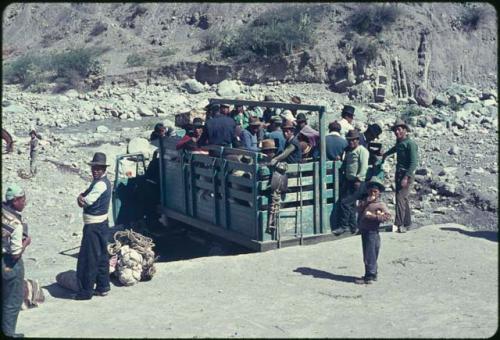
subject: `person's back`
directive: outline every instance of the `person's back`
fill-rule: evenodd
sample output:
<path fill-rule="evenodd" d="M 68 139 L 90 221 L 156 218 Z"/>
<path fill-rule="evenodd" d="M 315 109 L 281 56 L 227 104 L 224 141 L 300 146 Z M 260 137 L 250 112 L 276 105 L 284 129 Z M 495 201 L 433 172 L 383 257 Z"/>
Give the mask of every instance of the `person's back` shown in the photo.
<path fill-rule="evenodd" d="M 271 132 L 266 133 L 266 138 L 273 139 L 275 142 L 277 148 L 277 152 L 279 153 L 283 151 L 286 142 L 281 129 L 279 128 L 277 128 L 277 129 Z"/>
<path fill-rule="evenodd" d="M 233 142 L 235 135 L 236 122 L 231 118 L 224 115 L 218 114 L 213 118 L 206 122 L 206 131 L 208 142 L 208 144 L 225 146 L 229 145 Z"/>
<path fill-rule="evenodd" d="M 336 121 L 329 124 L 329 134 L 325 138 L 326 151 L 326 155 L 329 160 L 333 160 L 340 159 L 344 151 L 348 145 L 348 143 L 346 139 L 340 135 L 341 125 Z"/>

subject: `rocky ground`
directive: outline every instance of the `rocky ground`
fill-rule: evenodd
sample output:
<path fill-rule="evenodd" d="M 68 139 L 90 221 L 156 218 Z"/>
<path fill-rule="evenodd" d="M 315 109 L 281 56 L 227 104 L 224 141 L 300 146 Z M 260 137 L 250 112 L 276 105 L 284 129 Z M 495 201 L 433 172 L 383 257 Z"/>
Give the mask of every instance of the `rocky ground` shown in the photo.
<path fill-rule="evenodd" d="M 273 94 L 278 101 L 287 102 L 292 95 L 299 95 L 305 103 L 326 105 L 328 121 L 338 118 L 343 104 L 351 102 L 347 96 L 331 92 L 324 84 L 284 84 L 276 83 L 248 86 L 236 81 L 225 81 L 217 85 L 203 85 L 195 81 L 175 82 L 159 80 L 156 84 L 131 87 L 107 85 L 93 92 L 82 94 L 72 90 L 60 95 L 44 95 L 21 92 L 17 86 L 4 86 L 3 110 L 3 127 L 12 132 L 16 141 L 16 153 L 3 156 L 2 183 L 16 181 L 40 191 L 41 201 L 55 200 L 47 189 L 64 171 L 67 178 L 89 178 L 88 161 L 96 150 L 104 151 L 111 160 L 128 150 L 140 150 L 151 151 L 146 140 L 156 122 L 162 121 L 168 126 L 173 126 L 173 114 L 205 106 L 212 97 L 235 98 L 261 100 L 265 94 Z M 497 229 L 498 189 L 498 109 L 495 91 L 482 91 L 464 86 L 451 86 L 447 91 L 437 95 L 432 105 L 426 107 L 418 106 L 412 98 L 404 101 L 380 103 L 355 103 L 357 125 L 363 130 L 367 123 L 378 122 L 385 130 L 379 138 L 386 150 L 394 144 L 394 137 L 389 128 L 397 116 L 404 115 L 412 127 L 411 135 L 419 146 L 419 164 L 412 199 L 417 226 L 438 222 L 461 222 L 478 229 Z M 19 178 L 18 171 L 28 169 L 27 132 L 34 126 L 42 136 L 39 176 L 26 181 Z M 392 186 L 395 156 L 386 161 L 386 185 Z M 62 185 L 57 188 L 65 193 L 75 187 Z M 317 117 L 311 115 L 310 124 L 317 126 Z M 390 191 L 386 197 L 391 204 L 393 197 Z M 74 202 L 73 196 L 61 202 Z M 110 167 L 109 171 L 113 179 L 114 168 Z"/>
<path fill-rule="evenodd" d="M 55 285 L 55 274 L 75 268 L 82 228 L 81 210 L 76 203 L 76 197 L 88 184 L 91 176 L 87 163 L 96 151 L 104 151 L 110 160 L 132 148 L 151 151 L 146 140 L 155 122 L 162 121 L 173 126 L 173 114 L 204 106 L 211 97 L 262 99 L 264 94 L 272 94 L 280 101 L 288 101 L 292 95 L 299 95 L 305 103 L 326 105 L 329 120 L 338 118 L 342 104 L 350 102 L 348 97 L 331 92 L 322 84 L 270 84 L 247 86 L 235 81 L 209 86 L 191 82 L 162 82 L 148 86 L 141 84 L 131 88 L 107 85 L 97 91 L 84 94 L 71 91 L 61 95 L 40 95 L 22 92 L 16 86 L 4 86 L 2 106 L 2 126 L 14 134 L 15 152 L 2 155 L 2 195 L 8 183 L 18 182 L 27 190 L 28 204 L 23 214 L 29 224 L 33 242 L 25 254 L 26 276 L 41 281 L 50 296 L 46 304 L 37 310 L 22 312 L 20 330 L 36 336 L 76 336 L 84 333 L 61 333 L 59 325 L 40 331 L 32 328 L 33 320 L 47 320 L 44 315 L 61 315 L 54 308 L 66 308 L 63 299 L 68 296 Z M 394 144 L 394 137 L 389 129 L 397 115 L 406 112 L 413 129 L 411 135 L 420 147 L 420 161 L 411 200 L 415 213 L 415 227 L 445 222 L 462 223 L 475 232 L 497 234 L 498 204 L 497 181 L 498 133 L 496 93 L 464 87 L 451 87 L 442 97 L 443 102 L 424 108 L 408 102 L 356 103 L 356 119 L 361 127 L 376 121 L 385 128 L 380 139 L 386 149 Z M 169 261 L 215 254 L 212 247 L 203 240 L 204 235 L 183 232 L 159 241 L 157 250 L 162 262 L 156 283 L 168 279 L 170 271 L 183 270 L 185 265 L 198 266 L 196 261 L 170 266 Z M 192 332 L 174 320 L 168 330 L 151 322 L 151 334 L 163 336 L 173 329 L 172 336 L 212 335 L 217 336 L 301 336 L 307 333 L 322 336 L 333 330 L 327 327 L 317 333 L 308 333 L 312 329 L 300 331 L 281 322 L 270 332 L 259 320 L 259 326 L 236 323 L 227 329 L 209 332 L 201 326 Z M 27 132 L 34 126 L 42 135 L 38 174 L 32 178 L 23 178 L 20 174 L 29 169 Z M 101 325 L 89 338 L 103 334 L 127 336 L 132 333 L 109 332 L 118 328 Z M 418 324 L 404 330 L 395 323 L 393 334 L 413 336 Z M 388 159 L 386 163 L 386 185 L 391 188 L 394 160 Z M 325 295 L 351 296 L 344 299 L 357 299 L 365 293 L 335 293 L 325 286 Z M 489 333 L 489 324 L 467 330 L 473 334 L 478 331 Z M 393 209 L 393 192 L 389 189 L 384 198 Z M 243 254 L 242 249 L 222 249 L 227 254 Z M 227 266 L 227 257 L 217 258 L 218 266 Z M 114 180 L 114 167 L 109 167 L 109 175 Z M 163 296 L 161 289 L 155 288 L 155 296 Z M 233 294 L 231 287 L 218 289 Z M 147 286 L 141 285 L 136 299 Z M 376 297 L 370 293 L 365 297 L 371 301 Z M 317 124 L 315 117 L 310 117 L 311 125 Z M 385 319 L 391 314 L 387 305 Z M 285 307 L 295 309 L 298 305 L 291 304 Z M 450 97 L 456 104 L 445 103 Z M 213 312 L 207 305 L 201 309 Z M 242 301 L 247 301 L 249 296 L 241 296 Z M 182 310 L 191 315 L 194 310 Z M 497 301 L 489 296 L 486 300 Z"/>

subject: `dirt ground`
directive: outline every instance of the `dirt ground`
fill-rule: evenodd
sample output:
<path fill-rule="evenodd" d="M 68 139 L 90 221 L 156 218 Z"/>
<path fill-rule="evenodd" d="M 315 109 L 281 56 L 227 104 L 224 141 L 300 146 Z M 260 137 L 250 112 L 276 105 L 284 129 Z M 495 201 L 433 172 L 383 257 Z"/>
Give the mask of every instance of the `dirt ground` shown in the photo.
<path fill-rule="evenodd" d="M 115 338 L 232 337 L 284 338 L 307 337 L 349 338 L 366 337 L 374 338 L 383 337 L 479 338 L 494 336 L 498 326 L 498 231 L 478 231 L 456 224 L 422 226 L 405 234 L 381 232 L 382 246 L 379 261 L 379 280 L 373 285 L 355 285 L 352 280 L 363 273 L 360 236 L 356 236 L 309 246 L 285 248 L 269 252 L 223 256 L 201 257 L 188 260 L 157 263 L 157 273 L 153 280 L 130 287 L 113 287 L 108 297 L 95 297 L 89 301 L 68 300 L 68 293 L 55 284 L 55 274 L 76 267 L 76 257 L 58 254 L 62 249 L 53 249 L 55 259 L 51 274 L 41 279 L 41 283 L 47 287 L 45 304 L 20 313 L 17 330 L 29 337 L 111 337 Z M 36 265 L 26 258 L 27 272 L 34 272 L 28 267 Z M 79 250 L 64 253 L 71 255 Z"/>

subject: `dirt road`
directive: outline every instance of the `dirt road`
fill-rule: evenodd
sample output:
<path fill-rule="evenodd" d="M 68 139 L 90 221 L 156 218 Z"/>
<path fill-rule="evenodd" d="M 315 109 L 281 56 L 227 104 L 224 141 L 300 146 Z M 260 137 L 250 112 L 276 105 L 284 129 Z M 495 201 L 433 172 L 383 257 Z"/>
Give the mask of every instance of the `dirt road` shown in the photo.
<path fill-rule="evenodd" d="M 353 284 L 354 278 L 364 273 L 359 236 L 309 246 L 286 248 L 265 253 L 208 257 L 158 264 L 158 271 L 153 280 L 130 287 L 113 287 L 109 297 L 96 297 L 89 301 L 75 301 L 67 299 L 66 293 L 55 285 L 49 286 L 46 302 L 38 308 L 21 312 L 17 330 L 31 337 L 257 337 L 430 337 L 434 338 L 490 337 L 496 332 L 498 325 L 498 247 L 497 232 L 477 231 L 455 224 L 425 226 L 405 234 L 382 233 L 382 247 L 379 262 L 379 281 L 369 286 Z M 59 271 L 54 267 L 54 277 Z"/>

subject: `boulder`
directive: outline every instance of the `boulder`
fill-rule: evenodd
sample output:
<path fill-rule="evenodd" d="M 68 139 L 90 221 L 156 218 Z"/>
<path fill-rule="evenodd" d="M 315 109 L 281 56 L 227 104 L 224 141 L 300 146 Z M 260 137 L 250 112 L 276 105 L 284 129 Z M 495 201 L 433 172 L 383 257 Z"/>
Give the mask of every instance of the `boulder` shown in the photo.
<path fill-rule="evenodd" d="M 434 98 L 431 92 L 428 90 L 420 86 L 415 90 L 415 94 L 414 95 L 415 99 L 420 106 L 429 107 L 432 103 Z"/>
<path fill-rule="evenodd" d="M 137 107 L 137 113 L 141 116 L 155 116 L 154 112 L 148 107 L 144 105 L 141 105 Z"/>
<path fill-rule="evenodd" d="M 217 93 L 219 96 L 228 98 L 236 96 L 240 94 L 240 87 L 236 81 L 228 80 L 224 80 L 218 84 L 217 91 Z"/>
<path fill-rule="evenodd" d="M 449 100 L 446 95 L 442 94 L 438 94 L 434 99 L 433 104 L 437 106 L 446 106 L 450 104 Z"/>
<path fill-rule="evenodd" d="M 147 139 L 139 137 L 137 137 L 130 140 L 127 146 L 127 153 L 137 153 L 139 152 L 144 154 L 145 158 L 150 158 L 155 148 L 150 143 Z"/>
<path fill-rule="evenodd" d="M 188 79 L 182 84 L 182 88 L 186 89 L 188 93 L 193 94 L 197 94 L 203 92 L 205 89 L 203 85 L 201 83 L 194 79 Z"/>
<path fill-rule="evenodd" d="M 110 131 L 109 128 L 103 125 L 99 125 L 96 129 L 97 132 L 100 133 L 106 133 Z"/>
<path fill-rule="evenodd" d="M 488 106 L 492 106 L 497 104 L 496 100 L 494 99 L 487 99 L 482 102 L 483 106 L 487 107 Z"/>
<path fill-rule="evenodd" d="M 65 96 L 69 98 L 77 98 L 79 97 L 79 93 L 75 89 L 71 89 L 65 92 Z"/>

